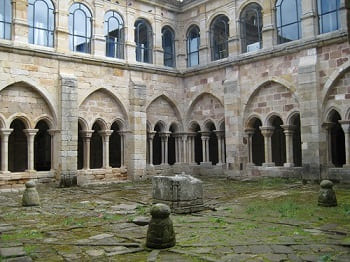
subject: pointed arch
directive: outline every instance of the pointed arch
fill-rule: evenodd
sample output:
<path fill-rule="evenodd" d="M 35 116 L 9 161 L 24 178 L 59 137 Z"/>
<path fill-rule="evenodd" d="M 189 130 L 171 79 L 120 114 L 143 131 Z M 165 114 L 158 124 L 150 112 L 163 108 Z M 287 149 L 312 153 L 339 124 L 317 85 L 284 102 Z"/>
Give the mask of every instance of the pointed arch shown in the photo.
<path fill-rule="evenodd" d="M 82 129 L 82 130 L 87 131 L 85 130 L 89 130 L 89 126 L 87 122 L 84 118 L 80 117 L 78 119 L 78 123 L 79 123 Z"/>
<path fill-rule="evenodd" d="M 0 113 L 0 128 L 6 128 L 6 124 L 4 116 Z"/>
<path fill-rule="evenodd" d="M 148 110 L 151 104 L 155 101 L 160 98 L 162 98 L 168 102 L 173 108 L 175 111 L 177 117 L 180 123 L 182 118 L 182 117 L 181 113 L 178 108 L 177 106 L 177 102 L 172 99 L 168 96 L 166 94 L 162 93 L 163 94 L 158 94 L 152 97 L 146 107 L 146 111 Z"/>
<path fill-rule="evenodd" d="M 107 124 L 105 120 L 101 118 L 97 118 L 96 120 L 95 118 L 95 122 L 94 120 L 90 129 L 92 130 L 94 125 L 97 124 L 98 124 L 102 131 L 107 130 L 108 125 Z"/>
<path fill-rule="evenodd" d="M 222 108 L 222 109 L 224 108 L 224 104 L 223 101 L 213 94 L 208 92 L 202 92 L 191 102 L 189 108 L 187 109 L 187 113 L 186 117 L 187 119 L 191 119 L 191 114 L 193 111 L 193 110 L 199 101 L 206 96 L 214 98 L 215 100 L 219 102 L 219 104 Z M 222 118 L 221 116 L 220 119 Z"/>

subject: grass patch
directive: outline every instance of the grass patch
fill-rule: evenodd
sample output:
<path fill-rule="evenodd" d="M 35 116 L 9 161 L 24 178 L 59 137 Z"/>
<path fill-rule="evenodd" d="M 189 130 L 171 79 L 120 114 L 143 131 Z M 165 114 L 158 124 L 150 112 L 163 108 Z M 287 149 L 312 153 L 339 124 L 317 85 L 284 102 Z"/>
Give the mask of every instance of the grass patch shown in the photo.
<path fill-rule="evenodd" d="M 43 234 L 40 232 L 36 230 L 21 230 L 23 231 L 19 231 L 11 233 L 3 233 L 1 236 L 1 240 L 5 242 L 7 241 L 11 241 L 27 239 L 39 239 L 43 238 Z"/>

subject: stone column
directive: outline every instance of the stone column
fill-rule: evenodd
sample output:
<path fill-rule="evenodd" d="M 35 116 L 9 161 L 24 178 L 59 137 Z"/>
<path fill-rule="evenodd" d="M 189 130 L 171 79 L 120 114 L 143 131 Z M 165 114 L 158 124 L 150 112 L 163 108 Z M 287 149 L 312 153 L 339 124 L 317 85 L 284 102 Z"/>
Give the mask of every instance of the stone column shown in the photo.
<path fill-rule="evenodd" d="M 182 145 L 183 143 L 182 147 L 183 151 L 182 149 L 182 161 L 183 163 L 187 163 L 187 152 L 186 148 L 187 140 L 187 136 L 188 135 L 184 134 L 182 136 Z"/>
<path fill-rule="evenodd" d="M 218 131 L 215 131 L 216 137 L 217 135 L 218 145 L 218 161 L 217 165 L 221 165 L 223 162 L 223 141 L 224 131 L 220 131 L 222 130 Z"/>
<path fill-rule="evenodd" d="M 24 129 L 23 131 L 26 135 L 27 136 L 27 140 L 28 152 L 27 151 L 28 159 L 28 167 L 27 172 L 33 172 L 35 171 L 34 166 L 34 138 L 36 134 L 38 131 L 38 129 Z"/>
<path fill-rule="evenodd" d="M 316 16 L 317 12 L 316 7 L 314 1 L 302 1 L 301 8 L 302 8 L 301 17 L 301 26 L 302 30 L 301 34 L 303 39 L 307 39 L 314 38 L 317 34 L 317 21 Z"/>
<path fill-rule="evenodd" d="M 60 171 L 59 175 L 60 186 L 69 186 L 77 184 L 77 158 L 78 154 L 77 150 L 78 146 L 78 108 L 77 79 L 71 75 L 60 74 L 59 104 L 59 129 L 61 130 L 60 134 L 57 138 L 59 146 L 59 156 L 58 156 Z"/>
<path fill-rule="evenodd" d="M 204 131 L 202 133 L 201 131 L 202 146 L 203 162 L 205 163 L 209 162 L 209 138 L 210 132 Z"/>
<path fill-rule="evenodd" d="M 131 132 L 126 130 L 125 131 L 121 131 L 119 132 L 121 137 L 121 167 L 125 167 L 126 166 L 125 161 L 127 153 L 127 144 L 126 142 L 128 138 L 128 134 Z"/>
<path fill-rule="evenodd" d="M 191 164 L 193 164 L 195 159 L 195 149 L 194 145 L 195 135 L 197 135 L 193 132 L 190 132 L 187 134 L 188 138 L 188 162 Z"/>
<path fill-rule="evenodd" d="M 284 125 L 280 126 L 284 129 L 284 132 L 286 140 L 286 163 L 284 163 L 284 167 L 294 167 L 294 163 L 293 148 L 293 135 L 295 131 L 295 126 L 293 125 Z"/>
<path fill-rule="evenodd" d="M 271 5 L 275 2 L 268 0 L 264 0 L 263 3 L 262 7 L 264 8 L 262 11 L 262 18 L 263 22 L 262 33 L 262 42 L 263 47 L 261 48 L 272 48 L 274 44 L 274 34 L 275 34 L 274 30 L 275 26 L 274 27 L 275 21 L 274 16 L 275 12 L 275 8 Z"/>
<path fill-rule="evenodd" d="M 332 147 L 331 134 L 331 130 L 332 128 L 335 124 L 331 122 L 326 122 L 322 124 L 322 126 L 326 131 L 326 137 L 327 147 L 326 145 L 327 151 L 326 149 L 327 157 L 327 166 L 330 167 L 334 167 L 332 159 Z"/>
<path fill-rule="evenodd" d="M 52 129 L 48 130 L 48 132 L 51 137 L 51 171 L 54 171 L 57 167 L 57 162 L 56 150 L 55 146 L 56 134 L 60 132 L 59 130 L 55 129 Z"/>
<path fill-rule="evenodd" d="M 149 133 L 148 131 L 148 135 L 147 139 L 148 137 L 149 151 L 149 165 L 152 166 L 153 166 L 153 142 L 154 136 L 156 133 L 156 131 L 150 131 Z"/>
<path fill-rule="evenodd" d="M 162 46 L 162 26 L 163 18 L 161 12 L 162 14 L 162 9 L 159 7 L 155 7 L 155 11 L 154 22 L 153 33 L 154 31 L 153 38 L 153 42 L 154 56 L 153 63 L 156 65 L 163 66 L 164 64 L 164 52 Z"/>
<path fill-rule="evenodd" d="M 3 174 L 8 173 L 9 173 L 8 168 L 8 142 L 9 136 L 13 130 L 14 129 L 2 129 L 0 130 L 1 142 L 1 158 L 2 156 L 1 163 L 1 171 Z"/>
<path fill-rule="evenodd" d="M 104 23 L 101 22 L 104 21 L 104 13 L 105 15 L 104 6 L 104 2 L 101 0 L 95 0 L 94 3 L 95 10 L 94 11 L 94 15 L 92 23 L 93 28 L 92 33 L 93 31 L 92 40 L 92 48 L 91 53 L 95 55 L 96 56 L 105 57 L 106 49 L 106 44 L 104 34 Z"/>
<path fill-rule="evenodd" d="M 255 129 L 253 128 L 249 128 L 245 129 L 245 131 L 246 134 L 248 139 L 247 138 L 248 154 L 248 161 L 247 165 L 250 166 L 254 166 L 255 164 L 253 163 L 252 146 L 252 138 L 255 132 Z"/>
<path fill-rule="evenodd" d="M 28 31 L 29 33 L 28 24 L 28 20 L 27 16 L 28 12 L 27 0 L 14 0 L 16 1 L 12 1 L 13 5 L 13 9 L 12 28 L 12 35 L 14 35 L 13 40 L 15 40 L 15 45 L 19 43 L 26 45 L 27 45 L 28 41 Z"/>
<path fill-rule="evenodd" d="M 163 165 L 167 165 L 168 163 L 168 140 L 170 133 L 168 132 L 162 132 L 164 133 L 160 133 L 162 147 L 162 153 L 161 151 L 162 159 L 161 164 Z"/>
<path fill-rule="evenodd" d="M 99 133 L 102 137 L 103 145 L 103 162 L 102 167 L 106 169 L 109 168 L 111 168 L 109 162 L 109 141 L 110 135 L 111 135 L 113 131 L 111 130 L 102 130 L 104 131 L 99 131 Z"/>
<path fill-rule="evenodd" d="M 82 155 L 84 156 L 83 161 L 83 169 L 88 170 L 86 169 L 90 169 L 90 143 L 91 137 L 94 131 L 92 130 L 82 130 L 84 131 L 79 131 L 81 132 L 81 136 L 83 140 L 83 146 L 84 144 L 83 150 L 84 154 Z"/>
<path fill-rule="evenodd" d="M 343 168 L 350 168 L 350 120 L 340 120 L 339 122 L 341 125 L 344 132 L 345 138 L 345 149 L 346 161 L 344 166 L 343 164 Z"/>
<path fill-rule="evenodd" d="M 265 157 L 265 161 L 263 164 L 264 167 L 268 167 L 275 166 L 275 163 L 272 162 L 272 152 L 271 141 L 271 137 L 273 133 L 274 129 L 274 127 L 266 126 L 261 126 L 260 128 L 261 132 L 264 137 L 264 143 Z"/>

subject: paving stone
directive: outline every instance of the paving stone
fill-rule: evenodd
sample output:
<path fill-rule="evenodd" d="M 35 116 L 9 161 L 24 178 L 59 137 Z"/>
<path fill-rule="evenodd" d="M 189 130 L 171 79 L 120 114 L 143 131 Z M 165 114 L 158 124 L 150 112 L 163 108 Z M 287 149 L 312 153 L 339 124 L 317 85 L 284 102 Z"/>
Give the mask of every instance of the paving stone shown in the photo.
<path fill-rule="evenodd" d="M 113 237 L 113 235 L 105 233 L 101 234 L 100 234 L 93 236 L 89 237 L 90 240 L 99 240 L 107 238 Z"/>
<path fill-rule="evenodd" d="M 264 254 L 263 257 L 267 259 L 267 260 L 272 262 L 277 261 L 275 262 L 279 261 L 277 262 L 281 261 L 285 261 L 287 259 L 287 255 L 285 254 Z"/>
<path fill-rule="evenodd" d="M 150 218 L 148 217 L 139 216 L 141 217 L 136 217 L 131 221 L 135 224 L 140 226 L 144 226 L 149 224 L 150 220 Z"/>
<path fill-rule="evenodd" d="M 6 262 L 31 262 L 33 261 L 31 257 L 27 256 L 23 256 L 21 257 L 11 258 L 3 260 L 1 261 Z"/>
<path fill-rule="evenodd" d="M 301 259 L 304 261 L 314 262 L 318 262 L 320 260 L 320 256 L 309 254 L 304 254 L 306 255 L 301 255 Z"/>
<path fill-rule="evenodd" d="M 100 249 L 93 249 L 89 250 L 86 250 L 86 252 L 89 256 L 94 257 L 98 257 L 103 255 L 104 253 L 104 251 Z"/>
<path fill-rule="evenodd" d="M 128 250 L 128 248 L 124 246 L 118 246 L 114 247 L 104 247 L 104 249 L 105 251 L 110 253 L 111 252 L 119 252 Z"/>
<path fill-rule="evenodd" d="M 147 259 L 147 262 L 156 262 L 157 260 L 157 258 L 160 252 L 160 250 L 153 250 L 149 255 Z"/>
<path fill-rule="evenodd" d="M 247 246 L 235 246 L 231 248 L 235 251 L 234 252 L 239 254 L 242 253 L 251 253 L 251 251 L 249 247 Z"/>
<path fill-rule="evenodd" d="M 24 252 L 23 247 L 9 247 L 7 248 L 0 248 L 0 256 L 4 257 L 2 258 L 14 257 L 18 257 L 26 255 L 25 250 Z"/>
<path fill-rule="evenodd" d="M 302 262 L 302 259 L 297 256 L 296 254 L 292 253 L 293 254 L 288 254 L 288 258 L 290 261 L 297 262 Z"/>
<path fill-rule="evenodd" d="M 250 245 L 249 247 L 252 253 L 257 254 L 267 254 L 272 253 L 272 249 L 269 246 L 265 245 Z"/>
<path fill-rule="evenodd" d="M 293 253 L 293 249 L 287 246 L 281 245 L 271 245 L 271 247 L 274 253 L 279 254 L 289 254 Z"/>
<path fill-rule="evenodd" d="M 1 224 L 0 227 L 0 232 L 5 232 L 10 231 L 15 229 L 15 227 L 11 225 L 5 224 Z"/>

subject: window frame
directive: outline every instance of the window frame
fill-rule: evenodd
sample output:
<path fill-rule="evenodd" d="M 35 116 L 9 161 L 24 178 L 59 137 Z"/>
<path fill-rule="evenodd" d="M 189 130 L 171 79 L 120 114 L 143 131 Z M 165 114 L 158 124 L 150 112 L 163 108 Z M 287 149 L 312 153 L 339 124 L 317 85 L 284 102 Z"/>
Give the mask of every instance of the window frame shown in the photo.
<path fill-rule="evenodd" d="M 2 27 L 2 31 L 0 35 L 0 39 L 12 40 L 12 20 L 13 19 L 12 12 L 13 12 L 12 9 L 13 9 L 12 0 L 3 0 L 2 6 L 3 14 L 3 20 L 0 20 L 0 27 Z M 6 18 L 6 14 L 9 14 L 8 21 Z M 7 10 L 6 6 L 10 6 L 10 10 Z M 7 31 L 7 30 L 9 30 L 8 34 Z"/>
<path fill-rule="evenodd" d="M 277 39 L 277 44 L 281 44 L 301 39 L 302 35 L 301 19 L 302 11 L 302 1 L 300 0 L 276 0 L 275 7 L 275 16 Z M 282 6 L 285 1 L 294 1 L 296 5 L 296 20 L 292 22 L 285 24 L 281 23 L 284 21 L 282 19 L 283 15 Z M 286 40 L 282 41 L 282 38 L 287 39 L 283 37 L 283 27 L 284 28 L 295 24 L 297 24 L 297 39 Z M 278 15 L 278 8 L 279 10 L 279 18 Z M 280 31 L 281 33 L 278 32 Z"/>
<path fill-rule="evenodd" d="M 214 61 L 229 57 L 228 45 L 229 33 L 229 19 L 226 15 L 222 14 L 217 16 L 213 19 L 213 20 L 210 26 L 210 31 L 211 51 L 211 60 Z M 224 24 L 226 40 L 224 41 L 219 43 L 215 38 L 217 32 L 215 28 L 216 23 L 222 23 Z M 225 47 L 220 50 L 219 46 L 221 45 Z M 221 57 L 220 52 L 226 52 Z"/>
<path fill-rule="evenodd" d="M 109 57 L 121 59 L 124 59 L 125 40 L 124 25 L 124 21 L 121 15 L 117 12 L 113 10 L 112 10 L 105 12 L 104 20 L 104 24 L 106 47 L 106 56 Z M 110 39 L 110 35 L 111 31 L 109 31 L 109 28 L 111 19 L 114 19 L 118 21 L 118 40 L 116 41 L 111 41 Z M 109 43 L 114 45 L 114 56 L 109 56 Z"/>
<path fill-rule="evenodd" d="M 69 42 L 70 50 L 74 52 L 86 53 L 91 54 L 92 36 L 93 27 L 92 20 L 92 13 L 88 7 L 84 4 L 79 2 L 75 2 L 70 6 L 69 11 L 69 21 L 68 25 L 69 29 L 69 38 L 70 36 Z M 85 14 L 85 35 L 79 35 L 74 33 L 75 19 L 75 12 L 79 10 Z M 84 38 L 85 40 L 84 44 L 86 44 L 86 47 L 81 51 L 77 50 L 75 44 L 74 46 L 75 41 L 75 37 Z M 88 23 L 90 23 L 90 30 L 88 30 Z M 70 23 L 72 20 L 72 26 Z M 77 6 L 77 8 L 73 7 Z"/>
<path fill-rule="evenodd" d="M 200 64 L 199 54 L 200 40 L 200 30 L 198 26 L 197 25 L 194 25 L 190 26 L 187 32 L 186 44 L 187 48 L 187 67 L 191 67 L 196 66 Z M 190 35 L 194 29 L 195 31 L 196 29 L 196 34 L 199 35 L 195 38 L 198 38 L 197 45 L 197 49 L 193 51 L 191 50 Z M 196 64 L 192 64 L 190 58 L 193 54 L 197 54 L 197 62 Z M 194 39 L 193 37 L 192 39 Z"/>
<path fill-rule="evenodd" d="M 244 20 L 246 19 L 242 16 L 245 16 L 247 12 L 255 12 L 256 17 L 257 21 L 257 26 L 258 35 L 257 33 L 258 38 L 257 39 L 258 41 L 256 43 L 259 43 L 259 48 L 251 51 L 261 50 L 263 44 L 262 31 L 263 24 L 262 13 L 262 7 L 258 3 L 252 2 L 254 3 L 250 3 L 244 7 L 244 8 L 241 12 L 239 21 L 240 23 L 240 28 L 241 48 L 241 53 L 245 53 L 252 52 L 248 50 L 248 46 L 254 44 L 254 43 L 253 43 L 249 44 L 247 42 L 247 25 L 250 24 Z"/>
<path fill-rule="evenodd" d="M 153 62 L 153 32 L 151 24 L 146 20 L 142 18 L 140 18 L 135 21 L 135 32 L 134 30 L 135 36 L 135 40 L 136 48 L 135 46 L 136 60 L 137 62 L 148 63 L 152 64 Z M 147 40 L 148 45 L 147 47 L 143 46 L 142 47 L 143 43 L 140 43 L 140 34 L 141 26 L 144 26 L 146 30 Z M 145 58 L 147 53 L 148 57 L 147 62 Z"/>
<path fill-rule="evenodd" d="M 32 44 L 50 47 L 54 47 L 55 35 L 55 8 L 54 3 L 50 0 L 28 0 L 28 13 L 29 15 L 29 10 L 31 5 L 32 7 L 32 12 L 33 10 L 32 19 L 32 25 L 29 20 L 30 16 L 28 15 L 28 22 L 29 30 L 28 35 L 29 43 Z M 35 6 L 37 2 L 41 2 L 45 3 L 46 7 L 47 17 L 46 25 L 43 27 L 37 27 L 35 26 L 36 18 L 36 13 Z M 46 32 L 46 40 L 47 44 L 46 45 L 44 44 L 36 43 L 35 38 L 36 30 L 38 30 L 38 32 L 42 31 Z M 52 30 L 50 29 L 51 21 L 53 26 Z M 50 2 L 51 6 L 50 8 L 49 4 Z M 31 35 L 32 33 L 32 37 L 31 39 Z M 51 11 L 52 13 L 49 12 Z"/>
<path fill-rule="evenodd" d="M 340 7 L 340 0 L 336 0 L 336 9 L 334 10 L 322 13 L 322 1 L 325 1 L 323 0 L 317 0 L 316 4 L 317 6 L 318 25 L 318 34 L 323 34 L 335 31 L 340 29 L 340 13 L 339 15 Z M 323 24 L 322 22 L 323 16 L 328 15 L 333 13 L 335 13 L 336 17 L 336 29 L 329 31 L 323 31 Z M 328 1 L 330 0 L 326 0 Z"/>
<path fill-rule="evenodd" d="M 175 38 L 175 33 L 173 29 L 169 26 L 164 26 L 162 29 L 162 39 L 163 57 L 163 62 L 164 66 L 173 67 L 175 67 L 176 63 L 175 54 L 175 46 L 174 42 Z M 166 52 L 165 48 L 165 33 L 168 32 L 171 34 L 171 43 L 172 41 L 171 49 L 172 53 Z M 166 58 L 166 54 L 169 54 L 170 58 L 168 59 Z M 172 61 L 168 66 L 167 62 L 168 60 Z"/>

